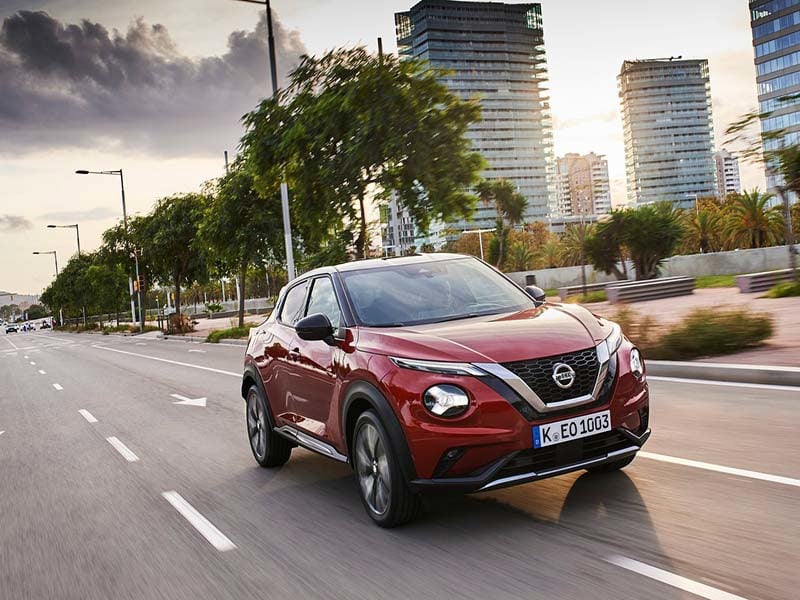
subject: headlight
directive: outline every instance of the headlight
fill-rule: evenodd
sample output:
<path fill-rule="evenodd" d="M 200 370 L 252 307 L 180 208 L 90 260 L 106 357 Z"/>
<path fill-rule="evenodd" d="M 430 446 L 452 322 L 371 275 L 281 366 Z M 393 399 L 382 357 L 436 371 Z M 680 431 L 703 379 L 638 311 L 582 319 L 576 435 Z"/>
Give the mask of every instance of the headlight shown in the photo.
<path fill-rule="evenodd" d="M 612 330 L 605 340 L 608 350 L 609 356 L 615 353 L 619 348 L 622 343 L 623 337 L 620 326 L 615 323 L 611 323 Z"/>
<path fill-rule="evenodd" d="M 465 391 L 456 386 L 450 385 L 436 385 L 428 389 L 423 396 L 423 402 L 426 408 L 433 414 L 440 417 L 455 417 L 465 412 L 469 406 L 469 398 Z"/>
<path fill-rule="evenodd" d="M 631 372 L 637 379 L 641 379 L 644 373 L 643 363 L 638 349 L 633 348 L 630 353 L 630 368 Z"/>
<path fill-rule="evenodd" d="M 391 357 L 390 360 L 399 367 L 433 373 L 451 375 L 478 376 L 486 376 L 485 372 L 469 363 L 464 363 L 437 361 L 432 361 Z"/>

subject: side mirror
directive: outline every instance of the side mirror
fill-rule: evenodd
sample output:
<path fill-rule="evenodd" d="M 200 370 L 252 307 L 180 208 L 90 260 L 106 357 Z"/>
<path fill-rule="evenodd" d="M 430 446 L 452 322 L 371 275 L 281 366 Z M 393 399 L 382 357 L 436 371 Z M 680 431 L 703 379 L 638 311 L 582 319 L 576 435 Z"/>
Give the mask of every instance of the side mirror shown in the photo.
<path fill-rule="evenodd" d="M 320 312 L 306 316 L 295 324 L 295 330 L 300 338 L 307 341 L 324 341 L 330 345 L 334 345 L 335 341 L 333 337 L 334 329 L 328 317 Z"/>
<path fill-rule="evenodd" d="M 540 306 L 545 303 L 546 299 L 546 294 L 544 290 L 537 286 L 529 285 L 524 288 L 526 293 L 533 299 L 536 306 Z"/>

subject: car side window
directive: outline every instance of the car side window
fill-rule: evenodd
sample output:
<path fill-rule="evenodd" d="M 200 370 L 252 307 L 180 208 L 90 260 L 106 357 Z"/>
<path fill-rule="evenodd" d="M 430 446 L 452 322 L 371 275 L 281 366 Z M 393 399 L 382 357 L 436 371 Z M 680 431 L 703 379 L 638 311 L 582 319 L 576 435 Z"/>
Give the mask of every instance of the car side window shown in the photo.
<path fill-rule="evenodd" d="M 292 326 L 302 317 L 304 306 L 304 302 L 309 281 L 305 281 L 292 288 L 288 291 L 279 316 L 280 322 L 287 325 Z"/>
<path fill-rule="evenodd" d="M 306 315 L 321 313 L 327 316 L 335 329 L 339 328 L 341 321 L 341 312 L 330 277 L 319 277 L 314 280 Z"/>

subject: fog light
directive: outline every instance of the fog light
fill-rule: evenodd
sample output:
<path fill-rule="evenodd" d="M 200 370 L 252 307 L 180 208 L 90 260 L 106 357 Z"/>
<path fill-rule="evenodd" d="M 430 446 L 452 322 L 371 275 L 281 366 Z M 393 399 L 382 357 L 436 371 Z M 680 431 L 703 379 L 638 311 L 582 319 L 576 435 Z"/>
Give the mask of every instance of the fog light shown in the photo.
<path fill-rule="evenodd" d="M 641 379 L 644 372 L 642 360 L 638 349 L 635 348 L 630 351 L 630 369 L 632 373 L 637 379 Z"/>
<path fill-rule="evenodd" d="M 426 408 L 433 414 L 440 417 L 455 417 L 465 412 L 469 405 L 469 398 L 465 391 L 458 387 L 451 385 L 437 385 L 428 389 L 423 396 L 423 402 Z"/>

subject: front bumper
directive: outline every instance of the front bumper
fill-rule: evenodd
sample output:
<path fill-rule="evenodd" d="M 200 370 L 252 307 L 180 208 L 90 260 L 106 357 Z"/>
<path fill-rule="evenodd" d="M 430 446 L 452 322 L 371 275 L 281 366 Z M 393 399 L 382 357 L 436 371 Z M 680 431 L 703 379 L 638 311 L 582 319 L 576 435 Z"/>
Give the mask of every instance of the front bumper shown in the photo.
<path fill-rule="evenodd" d="M 416 479 L 409 482 L 411 488 L 418 492 L 438 490 L 467 493 L 493 490 L 548 478 L 621 460 L 638 452 L 650 436 L 650 428 L 639 435 L 627 429 L 620 427 L 608 432 L 545 448 L 521 450 L 513 452 L 492 463 L 479 472 L 466 476 L 424 479 Z"/>

